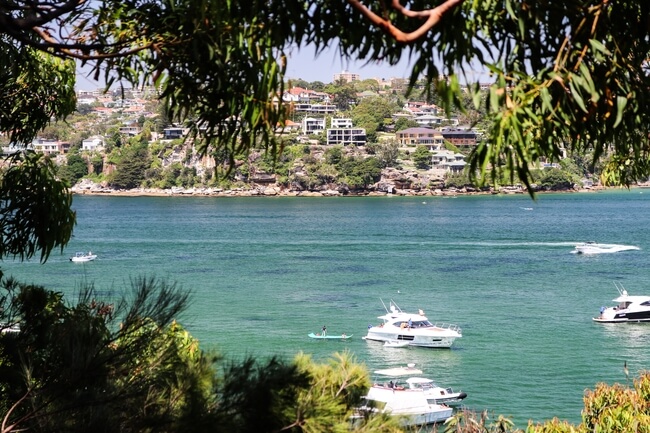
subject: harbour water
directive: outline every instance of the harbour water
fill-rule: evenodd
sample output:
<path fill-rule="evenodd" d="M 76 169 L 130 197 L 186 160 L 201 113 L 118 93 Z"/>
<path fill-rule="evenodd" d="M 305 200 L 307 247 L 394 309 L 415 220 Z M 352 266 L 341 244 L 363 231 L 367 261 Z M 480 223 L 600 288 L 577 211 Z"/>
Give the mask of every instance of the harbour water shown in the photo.
<path fill-rule="evenodd" d="M 555 417 L 575 423 L 580 422 L 583 393 L 600 382 L 625 384 L 624 361 L 633 377 L 650 363 L 650 325 L 601 325 L 590 320 L 617 295 L 614 283 L 620 283 L 632 294 L 650 294 L 650 236 L 649 232 L 650 190 L 635 189 L 594 193 L 542 195 L 536 202 L 525 196 L 326 198 L 178 198 L 75 196 L 74 203 L 78 220 L 73 240 L 62 254 L 54 253 L 47 263 L 5 261 L 2 265 L 5 274 L 69 294 L 86 281 L 108 296 L 124 289 L 133 277 L 157 275 L 193 292 L 191 306 L 180 320 L 206 348 L 216 348 L 231 359 L 247 355 L 292 357 L 301 350 L 322 361 L 337 351 L 349 350 L 371 370 L 414 363 L 437 382 L 468 392 L 467 407 L 511 417 L 521 429 L 530 420 L 541 422 Z M 463 337 L 449 350 L 386 348 L 381 344 L 363 340 L 368 324 L 375 323 L 391 299 L 408 312 L 423 309 L 431 321 L 454 323 L 463 329 Z M 589 256 L 570 253 L 577 242 L 591 241 L 639 246 L 641 250 Z M 348 341 L 318 341 L 306 337 L 326 325 L 330 333 L 353 334 Z M 91 251 L 99 255 L 96 261 L 79 265 L 68 261 L 75 251 Z"/>

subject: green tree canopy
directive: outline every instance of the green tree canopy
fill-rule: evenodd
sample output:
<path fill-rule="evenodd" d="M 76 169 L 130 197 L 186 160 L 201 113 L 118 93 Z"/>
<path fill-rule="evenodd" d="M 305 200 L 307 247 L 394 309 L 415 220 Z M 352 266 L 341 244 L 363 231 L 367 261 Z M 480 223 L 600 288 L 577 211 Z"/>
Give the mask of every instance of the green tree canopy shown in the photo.
<path fill-rule="evenodd" d="M 420 125 L 414 120 L 409 118 L 401 117 L 395 121 L 395 132 L 414 127 L 418 127 Z"/>
<path fill-rule="evenodd" d="M 386 119 L 390 119 L 392 114 L 399 108 L 392 102 L 385 98 L 377 96 L 378 97 L 370 97 L 361 99 L 355 107 L 351 111 L 351 116 L 355 127 L 361 127 L 366 129 L 366 133 L 369 141 L 372 142 L 376 141 L 376 131 L 383 128 Z"/>
<path fill-rule="evenodd" d="M 70 239 L 76 220 L 76 213 L 71 209 L 72 198 L 64 181 L 58 178 L 53 162 L 40 154 L 28 152 L 14 154 L 10 159 L 10 164 L 2 171 L 0 179 L 0 260 L 9 257 L 28 259 L 40 252 L 40 261 L 46 261 L 54 248 L 64 248 Z"/>
<path fill-rule="evenodd" d="M 74 91 L 75 73 L 75 62 L 63 60 L 31 47 L 16 45 L 14 39 L 0 31 L 0 133 L 8 134 L 11 142 L 24 145 L 30 143 L 37 133 L 48 125 L 52 119 L 62 119 L 74 112 L 76 104 L 76 96 Z M 2 18 L 6 12 L 4 8 L 0 14 L 0 28 L 4 27 Z"/>
<path fill-rule="evenodd" d="M 118 149 L 116 157 L 117 159 L 116 169 L 109 181 L 112 186 L 123 189 L 130 189 L 139 187 L 145 179 L 145 173 L 150 165 L 150 157 L 149 150 L 146 143 L 141 142 L 136 139 L 132 139 L 128 145 Z"/>
<path fill-rule="evenodd" d="M 369 151 L 373 152 L 379 163 L 382 168 L 389 167 L 393 166 L 397 161 L 399 154 L 399 145 L 397 141 L 393 140 L 386 140 L 368 146 Z"/>
<path fill-rule="evenodd" d="M 80 155 L 77 147 L 76 151 L 69 153 L 67 159 L 67 165 L 61 168 L 65 170 L 66 177 L 72 186 L 80 179 L 88 174 L 88 164 L 86 160 Z"/>
<path fill-rule="evenodd" d="M 412 159 L 414 164 L 416 168 L 424 170 L 430 169 L 432 164 L 432 157 L 431 153 L 427 147 L 422 145 L 418 145 L 412 155 Z"/>

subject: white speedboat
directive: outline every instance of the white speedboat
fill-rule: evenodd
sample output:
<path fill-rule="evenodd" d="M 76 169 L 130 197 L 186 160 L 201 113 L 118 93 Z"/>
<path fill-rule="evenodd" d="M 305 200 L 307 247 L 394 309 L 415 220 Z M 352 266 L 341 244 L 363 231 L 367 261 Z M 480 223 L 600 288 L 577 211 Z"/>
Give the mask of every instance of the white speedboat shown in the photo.
<path fill-rule="evenodd" d="M 629 295 L 627 291 L 622 287 L 616 286 L 619 292 L 619 296 L 612 301 L 618 304 L 612 307 L 601 307 L 601 311 L 599 316 L 593 318 L 594 321 L 602 323 L 627 323 L 650 322 L 650 296 L 635 296 Z"/>
<path fill-rule="evenodd" d="M 360 408 L 360 412 L 369 411 L 377 411 L 400 417 L 403 426 L 411 426 L 424 425 L 443 422 L 452 416 L 453 408 L 449 405 L 461 402 L 467 395 L 461 392 L 455 392 L 450 388 L 443 388 L 434 384 L 432 380 L 421 377 L 422 372 L 411 364 L 407 367 L 395 368 L 375 371 L 375 380 L 365 398 L 368 403 Z"/>
<path fill-rule="evenodd" d="M 394 347 L 395 342 L 407 342 L 409 346 L 415 346 L 433 348 L 450 348 L 456 338 L 462 338 L 461 330 L 458 326 L 450 324 L 432 324 L 427 318 L 422 310 L 415 314 L 403 312 L 392 300 L 389 309 L 385 309 L 387 314 L 377 317 L 383 321 L 377 326 L 369 325 L 367 333 L 364 339 L 369 340 L 387 342 Z"/>
<path fill-rule="evenodd" d="M 77 252 L 75 255 L 70 258 L 70 261 L 79 263 L 80 262 L 87 262 L 95 260 L 97 257 L 97 255 L 92 253 L 93 252 Z"/>
<path fill-rule="evenodd" d="M 580 254 L 597 254 L 612 253 L 630 250 L 638 250 L 639 248 L 635 246 L 625 245 L 607 244 L 598 243 L 591 241 L 576 245 L 574 252 Z"/>

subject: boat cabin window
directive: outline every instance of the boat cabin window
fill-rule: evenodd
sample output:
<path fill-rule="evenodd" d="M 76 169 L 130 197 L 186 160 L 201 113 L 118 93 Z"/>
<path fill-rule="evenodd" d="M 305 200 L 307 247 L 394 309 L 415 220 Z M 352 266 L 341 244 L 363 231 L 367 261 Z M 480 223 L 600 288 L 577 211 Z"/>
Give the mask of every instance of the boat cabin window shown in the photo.
<path fill-rule="evenodd" d="M 640 304 L 640 305 L 645 306 L 650 306 L 650 300 L 649 300 L 647 301 L 646 301 Z"/>
<path fill-rule="evenodd" d="M 431 327 L 434 326 L 427 320 L 419 320 L 417 321 L 412 321 L 411 326 L 412 329 Z M 401 322 L 395 322 L 395 326 L 402 328 L 408 328 L 408 321 L 405 321 Z"/>
<path fill-rule="evenodd" d="M 361 401 L 363 401 L 362 409 L 369 410 L 376 409 L 380 411 L 385 410 L 386 402 L 369 399 L 365 398 Z"/>

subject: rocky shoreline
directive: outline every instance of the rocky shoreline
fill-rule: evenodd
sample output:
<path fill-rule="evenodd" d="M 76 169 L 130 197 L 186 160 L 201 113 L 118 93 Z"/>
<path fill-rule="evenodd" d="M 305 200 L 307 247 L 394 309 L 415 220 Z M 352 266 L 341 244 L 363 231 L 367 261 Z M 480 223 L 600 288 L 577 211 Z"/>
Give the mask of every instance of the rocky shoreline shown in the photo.
<path fill-rule="evenodd" d="M 127 190 L 114 189 L 90 181 L 84 180 L 71 188 L 73 194 L 82 195 L 132 196 L 171 197 L 284 197 L 370 197 L 393 196 L 415 196 L 419 197 L 436 196 L 481 195 L 508 194 L 527 194 L 527 190 L 522 187 L 503 187 L 498 190 L 492 188 L 480 190 L 475 188 L 423 189 L 405 189 L 391 188 L 385 191 L 375 190 L 351 191 L 341 191 L 334 189 L 328 189 L 320 191 L 301 191 L 281 188 L 275 185 L 271 186 L 253 185 L 249 188 L 224 189 L 220 188 L 182 188 L 178 187 L 169 189 L 145 188 L 139 188 Z M 605 189 L 597 187 L 586 189 L 574 189 L 554 192 L 584 192 Z"/>

